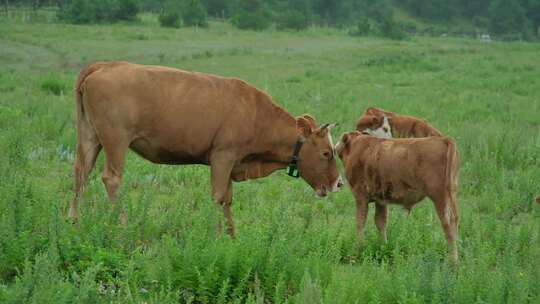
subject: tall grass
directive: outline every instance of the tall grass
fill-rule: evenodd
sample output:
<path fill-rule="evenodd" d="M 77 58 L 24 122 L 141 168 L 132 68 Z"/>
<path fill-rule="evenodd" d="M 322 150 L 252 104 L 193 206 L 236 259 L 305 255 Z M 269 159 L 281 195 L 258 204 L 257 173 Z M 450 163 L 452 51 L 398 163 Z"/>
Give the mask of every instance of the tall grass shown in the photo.
<path fill-rule="evenodd" d="M 540 211 L 533 199 L 540 191 L 540 86 L 537 44 L 511 43 L 483 44 L 472 40 L 424 38 L 403 42 L 348 37 L 345 32 L 310 29 L 309 33 L 241 32 L 224 25 L 201 29 L 163 29 L 146 25 L 82 26 L 14 23 L 3 20 L 0 29 L 0 242 L 0 303 L 144 303 L 538 303 L 540 299 Z M 336 135 L 351 128 L 366 106 L 375 106 L 426 118 L 437 128 L 457 139 L 461 157 L 460 196 L 461 222 L 459 240 L 461 262 L 455 271 L 446 262 L 446 242 L 432 204 L 427 200 L 408 216 L 399 207 L 391 208 L 387 245 L 380 242 L 370 217 L 364 244 L 356 242 L 353 197 L 348 189 L 318 201 L 306 184 L 278 172 L 268 178 L 235 185 L 233 212 L 238 228 L 238 239 L 216 238 L 215 225 L 222 214 L 210 200 L 209 168 L 201 166 L 170 167 L 153 165 L 129 153 L 120 198 L 130 217 L 126 227 L 118 226 L 117 211 L 107 201 L 100 177 L 103 160 L 101 156 L 87 188 L 78 224 L 65 221 L 73 186 L 72 167 L 75 144 L 74 104 L 70 89 L 80 67 L 89 62 L 104 59 L 120 59 L 240 77 L 266 90 L 295 116 L 309 111 L 321 122 L 340 122 Z"/>

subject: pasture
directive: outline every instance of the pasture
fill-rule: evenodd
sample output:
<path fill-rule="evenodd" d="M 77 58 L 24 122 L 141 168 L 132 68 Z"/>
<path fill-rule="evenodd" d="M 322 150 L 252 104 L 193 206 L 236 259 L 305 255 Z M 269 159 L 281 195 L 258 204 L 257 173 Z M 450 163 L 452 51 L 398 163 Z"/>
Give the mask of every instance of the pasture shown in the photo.
<path fill-rule="evenodd" d="M 0 18 L 0 303 L 427 303 L 540 303 L 540 206 L 533 201 L 540 189 L 540 45 L 531 43 L 484 43 L 471 39 L 413 37 L 404 41 L 351 37 L 343 30 L 316 28 L 302 32 L 240 31 L 225 23 L 211 22 L 209 29 L 160 29 L 152 16 L 144 16 L 138 25 L 79 26 L 50 23 L 46 19 L 32 23 Z M 73 189 L 73 161 L 76 138 L 73 83 L 81 66 L 97 60 L 125 60 L 238 77 L 266 91 L 293 116 L 311 112 L 320 123 L 339 122 L 333 137 L 352 129 L 365 107 L 374 106 L 427 119 L 433 126 L 456 139 L 461 159 L 459 199 L 461 218 L 459 236 L 460 264 L 454 271 L 447 261 L 444 235 L 432 204 L 428 199 L 414 209 L 409 217 L 401 207 L 390 208 L 387 245 L 379 241 L 372 217 L 375 208 L 371 205 L 364 244 L 356 241 L 354 200 L 349 188 L 319 200 L 306 183 L 277 172 L 267 178 L 235 184 L 233 209 L 237 230 L 237 240 L 215 236 L 215 224 L 222 213 L 211 200 L 208 166 L 157 166 L 129 152 L 120 196 L 129 218 L 126 228 L 118 225 L 118 210 L 111 210 L 101 179 L 103 153 L 91 177 L 76 226 L 65 220 Z"/>

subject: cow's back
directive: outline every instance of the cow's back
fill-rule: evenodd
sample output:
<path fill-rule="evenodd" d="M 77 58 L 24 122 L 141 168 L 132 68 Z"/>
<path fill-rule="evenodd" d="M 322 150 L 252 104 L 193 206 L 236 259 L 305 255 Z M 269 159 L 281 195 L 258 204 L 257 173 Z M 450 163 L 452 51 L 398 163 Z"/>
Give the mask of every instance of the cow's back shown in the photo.
<path fill-rule="evenodd" d="M 243 142 L 249 141 L 252 135 L 258 103 L 257 96 L 261 92 L 241 80 L 157 66 L 146 66 L 124 62 L 122 63 L 102 64 L 82 81 L 83 105 L 98 133 L 107 134 L 120 134 L 129 138 L 131 148 L 149 160 L 162 163 L 206 163 L 210 149 L 222 146 L 241 146 Z"/>

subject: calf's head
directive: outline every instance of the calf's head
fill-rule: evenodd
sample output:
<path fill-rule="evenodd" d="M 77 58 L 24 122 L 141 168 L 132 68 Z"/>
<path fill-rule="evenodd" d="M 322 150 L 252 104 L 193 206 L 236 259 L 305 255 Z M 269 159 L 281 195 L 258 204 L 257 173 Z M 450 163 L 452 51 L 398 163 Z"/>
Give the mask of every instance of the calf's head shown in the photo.
<path fill-rule="evenodd" d="M 340 190 L 343 185 L 336 163 L 330 130 L 334 125 L 327 124 L 317 127 L 314 119 L 311 116 L 305 115 L 297 119 L 297 128 L 304 139 L 304 142 L 299 153 L 298 169 L 301 177 L 313 188 L 318 196 L 322 197 L 326 196 L 328 192 L 336 192 Z"/>
<path fill-rule="evenodd" d="M 349 156 L 352 141 L 359 136 L 363 136 L 361 135 L 363 134 L 358 131 L 352 131 L 354 132 L 343 133 L 338 143 L 336 144 L 335 149 L 336 153 L 342 161 L 346 161 L 344 160 Z"/>
<path fill-rule="evenodd" d="M 363 133 L 377 137 L 384 138 L 392 138 L 391 122 L 391 118 L 386 115 L 384 111 L 376 108 L 368 108 L 364 113 L 357 123 L 356 128 L 359 131 Z"/>

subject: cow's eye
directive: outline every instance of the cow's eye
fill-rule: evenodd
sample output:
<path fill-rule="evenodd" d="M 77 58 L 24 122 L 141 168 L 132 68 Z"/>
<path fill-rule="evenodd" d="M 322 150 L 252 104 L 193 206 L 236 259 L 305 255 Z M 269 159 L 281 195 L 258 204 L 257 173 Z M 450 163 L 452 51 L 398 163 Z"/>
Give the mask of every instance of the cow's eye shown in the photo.
<path fill-rule="evenodd" d="M 330 160 L 331 158 L 332 160 L 333 155 L 334 154 L 330 151 L 327 150 L 323 152 L 323 157 Z"/>

